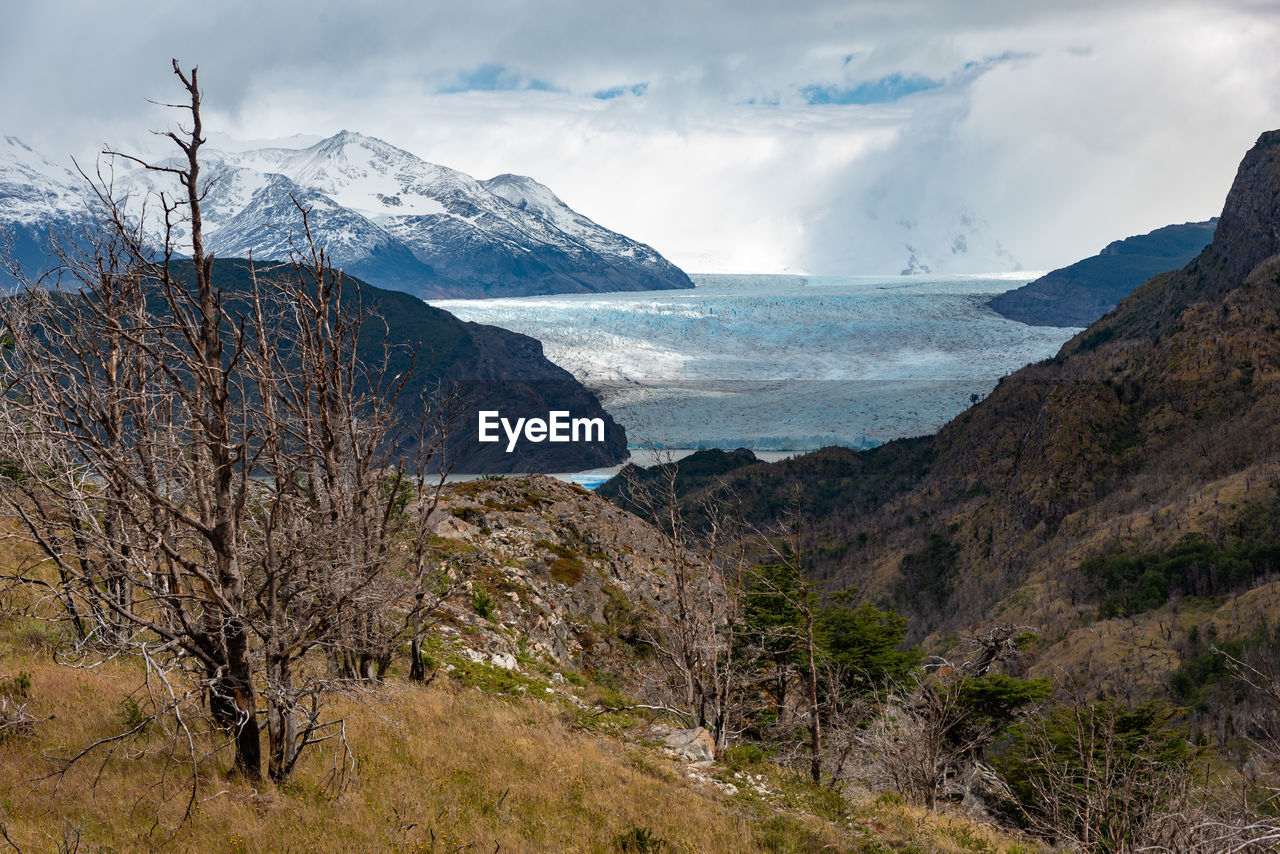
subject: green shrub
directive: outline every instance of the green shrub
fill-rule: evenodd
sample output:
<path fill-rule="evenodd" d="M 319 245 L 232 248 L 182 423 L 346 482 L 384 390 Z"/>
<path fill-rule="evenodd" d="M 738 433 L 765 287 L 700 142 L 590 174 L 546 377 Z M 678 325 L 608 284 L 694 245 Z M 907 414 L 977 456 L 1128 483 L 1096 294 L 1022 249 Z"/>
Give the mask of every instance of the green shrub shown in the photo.
<path fill-rule="evenodd" d="M 761 765 L 768 761 L 768 754 L 761 746 L 754 744 L 741 744 L 726 748 L 723 752 L 722 760 L 732 771 L 739 771 Z"/>
<path fill-rule="evenodd" d="M 53 654 L 59 651 L 65 642 L 65 638 L 61 629 L 55 625 L 43 622 L 33 622 L 23 627 L 19 632 L 17 639 L 20 646 L 30 651 Z"/>
<path fill-rule="evenodd" d="M 484 512 L 481 508 L 468 506 L 450 508 L 450 513 L 457 518 L 469 524 L 475 525 L 484 528 L 485 516 Z"/>
<path fill-rule="evenodd" d="M 13 698 L 29 698 L 33 679 L 28 671 L 22 671 L 15 677 L 0 677 L 0 696 L 5 696 Z"/>
<path fill-rule="evenodd" d="M 1245 540 L 1220 548 L 1193 532 L 1165 551 L 1144 553 L 1115 552 L 1094 557 L 1082 563 L 1079 569 L 1101 599 L 1098 617 L 1107 618 L 1128 616 L 1160 607 L 1174 594 L 1190 597 L 1214 597 L 1241 590 L 1280 569 L 1280 546 L 1272 542 L 1252 542 Z"/>
<path fill-rule="evenodd" d="M 150 722 L 151 717 L 133 697 L 126 697 L 122 702 L 121 719 L 126 732 L 136 729 L 145 730 Z"/>
<path fill-rule="evenodd" d="M 1183 727 L 1174 721 L 1179 710 L 1154 702 L 1131 707 L 1113 699 L 1059 707 L 1016 728 L 1011 744 L 994 760 L 1021 805 L 1021 813 L 1062 842 L 1087 840 L 1101 852 L 1129 851 L 1140 841 L 1144 819 L 1165 809 L 1171 794 L 1184 782 L 1194 756 Z"/>
<path fill-rule="evenodd" d="M 614 842 L 616 850 L 625 854 L 656 854 L 669 848 L 669 842 L 659 837 L 646 827 L 634 826 L 616 835 Z"/>
<path fill-rule="evenodd" d="M 0 743 L 16 738 L 28 738 L 33 736 L 35 720 L 27 709 L 27 703 L 23 702 L 30 694 L 32 683 L 30 673 L 22 672 L 16 677 L 3 677 L 0 681 Z"/>
<path fill-rule="evenodd" d="M 560 557 L 553 561 L 549 569 L 552 578 L 558 582 L 571 587 L 581 580 L 585 567 L 584 563 L 577 557 L 567 558 Z"/>

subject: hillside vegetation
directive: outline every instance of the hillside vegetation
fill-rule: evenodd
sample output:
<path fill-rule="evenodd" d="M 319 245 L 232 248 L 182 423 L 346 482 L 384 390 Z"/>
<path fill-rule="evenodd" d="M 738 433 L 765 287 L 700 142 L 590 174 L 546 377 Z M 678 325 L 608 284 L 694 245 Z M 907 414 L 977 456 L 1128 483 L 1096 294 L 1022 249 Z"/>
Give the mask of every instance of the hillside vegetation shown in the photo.
<path fill-rule="evenodd" d="M 1032 852 L 1037 847 L 958 814 L 921 810 L 892 797 L 814 787 L 803 774 L 749 753 L 695 765 L 672 755 L 642 729 L 654 717 L 646 712 L 607 713 L 600 710 L 628 701 L 590 676 L 523 655 L 515 671 L 471 658 L 447 635 L 430 647 L 438 671 L 427 686 L 413 684 L 396 670 L 376 685 L 351 684 L 331 710 L 344 721 L 346 745 L 309 753 L 287 785 L 252 784 L 233 772 L 225 740 L 217 731 L 196 731 L 200 783 L 193 803 L 190 759 L 171 739 L 170 722 L 154 721 L 125 738 L 107 743 L 62 775 L 65 760 L 99 739 L 114 739 L 147 718 L 156 686 L 141 663 L 125 656 L 95 667 L 74 666 L 82 659 L 60 626 L 37 616 L 53 613 L 25 588 L 8 587 L 0 599 L 0 677 L 25 676 L 28 685 L 22 702 L 32 721 L 29 732 L 0 735 L 0 828 L 10 848 L 21 851 L 346 852 L 356 851 L 651 852 Z M 9 545 L 3 555 L 9 566 L 25 563 L 22 550 Z"/>
<path fill-rule="evenodd" d="M 995 621 L 1033 626 L 1044 638 L 1033 670 L 1064 672 L 1096 689 L 1136 696 L 1169 695 L 1171 677 L 1196 656 L 1188 631 L 1213 626 L 1218 638 L 1252 638 L 1276 623 L 1279 564 L 1274 544 L 1280 536 L 1280 221 L 1280 132 L 1268 132 L 1244 158 L 1210 245 L 1183 269 L 1155 277 L 1063 347 L 1058 356 L 1005 377 L 989 397 L 956 418 L 935 436 L 890 443 L 867 453 L 829 449 L 789 461 L 738 468 L 722 477 L 722 491 L 735 496 L 757 527 L 768 528 L 794 509 L 811 537 L 808 572 L 832 590 L 856 585 L 866 597 L 902 608 L 911 619 L 911 635 L 940 653 L 954 646 L 958 630 Z M 706 488 L 683 493 L 690 508 L 711 493 Z M 1250 641 L 1257 655 L 1269 647 Z"/>

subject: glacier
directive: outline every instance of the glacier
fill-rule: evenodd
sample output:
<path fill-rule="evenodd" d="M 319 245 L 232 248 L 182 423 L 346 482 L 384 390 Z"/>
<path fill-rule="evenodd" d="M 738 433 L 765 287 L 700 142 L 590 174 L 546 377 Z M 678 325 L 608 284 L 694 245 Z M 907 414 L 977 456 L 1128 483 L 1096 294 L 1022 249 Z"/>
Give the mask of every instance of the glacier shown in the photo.
<path fill-rule="evenodd" d="M 547 356 L 597 393 L 608 411 L 626 427 L 633 447 L 810 450 L 834 444 L 864 449 L 894 438 L 934 432 L 1015 369 L 1053 355 L 1078 328 L 1032 327 L 998 316 L 984 305 L 991 296 L 1023 285 L 1038 273 L 986 276 L 840 277 L 693 275 L 694 290 L 430 301 L 463 319 L 502 327 L 538 338 Z"/>

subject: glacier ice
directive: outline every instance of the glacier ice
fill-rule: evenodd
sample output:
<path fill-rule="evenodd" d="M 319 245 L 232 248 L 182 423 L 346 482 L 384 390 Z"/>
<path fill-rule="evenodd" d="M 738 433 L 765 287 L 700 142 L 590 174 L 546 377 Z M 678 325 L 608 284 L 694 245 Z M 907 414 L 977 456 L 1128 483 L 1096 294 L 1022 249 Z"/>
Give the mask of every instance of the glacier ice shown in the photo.
<path fill-rule="evenodd" d="M 747 447 L 755 449 L 804 450 L 835 444 L 864 448 L 897 437 L 931 433 L 970 404 L 971 395 L 986 395 L 1000 377 L 1028 363 L 1050 357 L 1077 329 L 1027 326 L 995 315 L 984 304 L 993 295 L 1021 285 L 1035 274 L 1017 276 L 904 278 L 694 275 L 695 290 L 432 301 L 463 319 L 510 328 L 541 340 L 547 356 L 597 392 L 607 409 L 627 428 L 632 445 L 651 444 L 670 448 Z"/>

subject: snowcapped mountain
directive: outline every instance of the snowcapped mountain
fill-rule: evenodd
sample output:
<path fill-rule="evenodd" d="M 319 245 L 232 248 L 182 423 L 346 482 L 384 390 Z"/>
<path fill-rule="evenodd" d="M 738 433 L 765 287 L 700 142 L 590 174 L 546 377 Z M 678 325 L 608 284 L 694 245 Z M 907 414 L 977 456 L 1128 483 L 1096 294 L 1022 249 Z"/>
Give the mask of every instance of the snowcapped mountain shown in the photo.
<path fill-rule="evenodd" d="M 204 220 L 207 245 L 218 255 L 277 259 L 287 257 L 291 244 L 301 243 L 301 220 L 293 200 L 309 208 L 312 231 L 338 266 L 372 283 L 430 297 L 473 297 L 693 287 L 687 276 L 650 247 L 609 230 L 570 209 L 545 186 L 524 176 L 503 175 L 481 182 L 464 173 L 426 161 L 377 139 L 345 131 L 303 149 L 270 148 L 233 152 L 203 151 Z M 84 207 L 82 181 L 68 171 L 57 169 L 17 140 L 8 137 L 0 151 L 0 226 L 63 220 Z M 120 186 L 138 199 L 162 186 L 163 176 L 123 162 L 117 165 Z"/>
<path fill-rule="evenodd" d="M 84 201 L 82 194 L 73 188 L 79 179 L 70 169 L 55 166 L 16 137 L 0 136 L 0 222 L 34 224 L 76 215 L 84 211 Z"/>
<path fill-rule="evenodd" d="M 16 281 L 8 265 L 15 262 L 30 280 L 36 280 L 56 267 L 55 243 L 66 244 L 75 240 L 85 220 L 89 202 L 83 188 L 85 180 L 67 168 L 56 166 L 16 137 L 4 136 L 0 138 L 0 287 L 10 286 Z"/>

